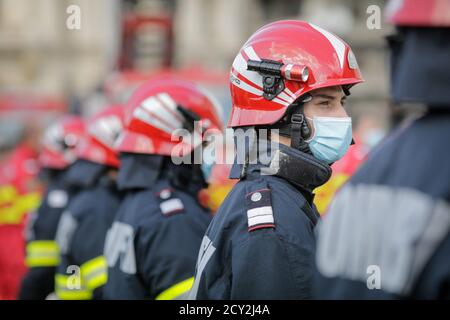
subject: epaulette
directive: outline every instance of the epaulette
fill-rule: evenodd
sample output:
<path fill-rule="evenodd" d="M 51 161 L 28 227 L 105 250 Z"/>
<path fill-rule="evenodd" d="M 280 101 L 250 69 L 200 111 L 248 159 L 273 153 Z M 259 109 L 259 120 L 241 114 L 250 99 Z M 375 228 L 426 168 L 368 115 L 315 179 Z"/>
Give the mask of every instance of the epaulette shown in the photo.
<path fill-rule="evenodd" d="M 271 190 L 267 188 L 263 188 L 246 194 L 246 201 L 248 224 L 248 231 L 251 232 L 258 229 L 269 228 L 275 228 L 275 224 L 274 219 L 271 201 Z"/>
<path fill-rule="evenodd" d="M 171 216 L 171 215 L 179 213 L 184 212 L 184 206 L 182 200 L 175 196 L 175 195 L 173 190 L 169 188 L 164 188 L 157 193 L 157 196 L 160 202 L 160 207 L 161 213 L 165 216 Z"/>

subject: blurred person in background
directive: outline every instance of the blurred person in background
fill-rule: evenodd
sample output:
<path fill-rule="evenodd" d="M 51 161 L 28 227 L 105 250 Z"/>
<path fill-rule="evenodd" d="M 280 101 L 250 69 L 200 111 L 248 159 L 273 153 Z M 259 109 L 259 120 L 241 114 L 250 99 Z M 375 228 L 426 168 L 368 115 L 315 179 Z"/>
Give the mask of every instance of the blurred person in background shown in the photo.
<path fill-rule="evenodd" d="M 197 164 L 193 162 L 194 153 L 202 150 L 203 130 L 222 130 L 220 107 L 211 96 L 194 83 L 185 80 L 163 77 L 150 80 L 139 87 L 133 94 L 127 104 L 127 116 L 126 127 L 118 142 L 118 149 L 121 153 L 121 165 L 118 177 L 118 186 L 125 195 L 119 209 L 114 223 L 107 236 L 105 247 L 105 254 L 108 265 L 108 281 L 105 287 L 105 299 L 155 299 L 168 300 L 185 298 L 192 285 L 196 259 L 201 240 L 211 218 L 210 212 L 199 203 L 198 192 L 206 186 L 211 167 L 207 163 Z M 181 128 L 192 134 L 201 136 L 197 141 L 185 140 L 179 143 L 173 139 L 172 134 Z M 172 159 L 191 159 L 178 164 Z"/>
<path fill-rule="evenodd" d="M 71 200 L 69 205 L 62 215 L 56 233 L 56 238 L 60 251 L 60 261 L 55 278 L 55 292 L 58 299 L 69 300 L 101 299 L 103 286 L 107 279 L 107 273 L 106 262 L 103 256 L 103 250 L 106 233 L 111 225 L 120 202 L 121 198 L 116 185 L 116 177 L 120 162 L 117 153 L 112 147 L 123 128 L 124 110 L 123 105 L 114 105 L 105 108 L 86 121 L 86 132 L 75 151 L 77 159 L 67 173 L 66 182 L 81 189 Z"/>
<path fill-rule="evenodd" d="M 448 1 L 405 0 L 390 2 L 387 8 L 387 19 L 397 26 L 396 34 L 388 39 L 391 49 L 391 94 L 394 103 L 418 103 L 426 107 L 424 115 L 397 128 L 370 154 L 368 160 L 338 193 L 318 230 L 316 261 L 317 272 L 314 283 L 314 297 L 322 299 L 450 299 L 450 150 L 447 145 L 450 138 L 450 25 L 450 5 Z"/>
<path fill-rule="evenodd" d="M 351 145 L 343 158 L 332 164 L 332 175 L 328 182 L 321 186 L 315 189 L 315 195 L 314 202 L 320 214 L 324 215 L 329 205 L 335 194 L 356 171 L 359 167 L 366 159 L 367 155 L 383 138 L 385 134 L 381 124 L 372 116 L 366 115 L 362 115 L 355 121 L 354 117 L 355 128 L 353 130 L 353 137 L 355 141 L 355 144 Z"/>
<path fill-rule="evenodd" d="M 192 299 L 309 299 L 315 242 L 313 228 L 319 219 L 319 215 L 313 203 L 315 188 L 327 182 L 331 174 L 330 164 L 340 159 L 347 151 L 352 141 L 352 124 L 343 105 L 351 87 L 363 81 L 354 55 L 351 49 L 344 41 L 322 28 L 302 21 L 288 20 L 275 22 L 258 29 L 244 45 L 233 62 L 230 78 L 232 108 L 229 126 L 235 129 L 236 141 L 235 145 L 237 156 L 229 178 L 239 179 L 221 206 L 207 230 L 200 249 L 194 285 L 190 293 Z M 245 143 L 239 140 L 238 131 L 250 133 L 249 140 Z M 270 129 L 270 133 L 264 137 L 264 131 L 258 129 Z"/>
<path fill-rule="evenodd" d="M 26 126 L 21 139 L 11 152 L 2 161 L 0 179 L 0 215 L 0 299 L 16 299 L 18 294 L 21 280 L 26 271 L 24 250 L 25 244 L 23 233 L 28 213 L 37 208 L 40 202 L 41 187 L 37 180 L 37 176 L 39 169 L 37 161 L 37 151 L 39 147 L 40 127 L 38 123 L 32 122 Z"/>
<path fill-rule="evenodd" d="M 46 184 L 46 190 L 43 196 L 42 201 L 36 213 L 31 214 L 28 222 L 26 236 L 27 240 L 25 261 L 29 269 L 22 282 L 19 299 L 44 299 L 54 291 L 54 283 L 55 269 L 59 262 L 59 250 L 55 240 L 56 229 L 61 215 L 76 190 L 67 186 L 64 180 L 68 168 L 76 158 L 74 150 L 84 132 L 84 123 L 80 117 L 73 115 L 66 115 L 56 120 L 45 132 L 42 140 L 42 144 L 38 159 L 40 166 L 40 177 Z"/>

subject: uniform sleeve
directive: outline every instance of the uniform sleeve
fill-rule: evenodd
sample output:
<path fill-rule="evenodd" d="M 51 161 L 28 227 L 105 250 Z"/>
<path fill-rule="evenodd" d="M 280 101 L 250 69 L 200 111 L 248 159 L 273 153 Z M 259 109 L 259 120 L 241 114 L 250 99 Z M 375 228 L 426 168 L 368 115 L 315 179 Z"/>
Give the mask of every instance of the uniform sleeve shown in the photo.
<path fill-rule="evenodd" d="M 54 289 L 54 281 L 55 269 L 60 260 L 59 255 L 59 249 L 55 239 L 55 231 L 61 212 L 66 204 L 67 196 L 65 192 L 61 190 L 53 190 L 45 195 L 44 200 L 37 212 L 31 215 L 27 229 L 27 238 L 25 263 L 29 269 L 22 281 L 21 287 L 19 295 L 19 299 L 34 300 L 41 300 L 46 298 Z M 53 203 L 49 203 L 49 195 L 54 198 L 52 199 Z"/>
<path fill-rule="evenodd" d="M 181 213 L 174 216 L 165 218 L 156 225 L 142 232 L 137 242 L 136 255 L 138 268 L 143 280 L 151 298 L 160 300 L 185 299 L 194 282 L 195 267 L 198 251 L 203 233 L 190 225 L 188 220 L 184 219 L 186 214 Z"/>
<path fill-rule="evenodd" d="M 108 227 L 107 222 L 97 218 L 99 216 L 91 213 L 84 216 L 79 222 L 73 236 L 72 241 L 78 245 L 76 247 L 72 246 L 72 250 L 71 254 L 74 261 L 80 268 L 82 284 L 92 295 L 92 299 L 102 299 L 102 291 L 107 279 L 107 265 L 106 260 L 103 254 L 103 250 L 105 237 Z M 95 232 L 93 232 L 93 226 L 95 226 Z"/>
<path fill-rule="evenodd" d="M 245 203 L 245 210 L 241 216 L 241 223 L 245 220 L 245 225 L 235 234 L 231 249 L 231 274 L 230 299 L 310 299 L 310 290 L 315 242 L 309 221 L 305 213 L 291 197 L 275 188 L 270 188 L 263 184 L 259 185 L 255 183 L 246 190 Z"/>
<path fill-rule="evenodd" d="M 310 285 L 312 273 L 312 267 L 313 251 L 311 246 L 301 244 L 296 241 L 289 241 L 277 235 L 274 229 L 262 229 L 251 232 L 247 240 L 233 247 L 232 252 L 232 262 L 231 299 L 306 299 L 310 298 Z"/>
<path fill-rule="evenodd" d="M 65 211 L 62 216 L 57 230 L 56 237 L 57 242 L 60 249 L 60 263 L 57 268 L 57 271 L 55 275 L 55 292 L 58 299 L 63 300 L 83 300 L 92 299 L 92 291 L 87 288 L 82 276 L 82 270 L 79 264 L 76 263 L 73 256 L 73 239 L 77 232 L 78 226 L 78 221 L 69 211 Z"/>
<path fill-rule="evenodd" d="M 450 235 L 447 235 L 427 264 L 420 277 L 414 291 L 412 298 L 415 299 L 443 299 L 450 300 L 450 263 L 449 259 L 450 251 Z"/>

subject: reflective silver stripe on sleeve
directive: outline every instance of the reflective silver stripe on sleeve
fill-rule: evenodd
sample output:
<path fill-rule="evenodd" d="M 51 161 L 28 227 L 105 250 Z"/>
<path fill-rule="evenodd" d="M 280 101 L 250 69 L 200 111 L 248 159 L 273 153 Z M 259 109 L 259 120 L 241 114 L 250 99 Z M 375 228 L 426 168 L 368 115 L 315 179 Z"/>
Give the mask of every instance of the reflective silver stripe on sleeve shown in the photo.
<path fill-rule="evenodd" d="M 197 262 L 197 269 L 195 278 L 194 283 L 190 291 L 188 300 L 195 300 L 197 296 L 199 284 L 202 276 L 203 271 L 208 262 L 214 253 L 216 249 L 213 245 L 211 240 L 205 235 L 203 239 L 201 244 Z"/>
<path fill-rule="evenodd" d="M 328 212 L 317 229 L 318 235 L 316 258 L 316 263 L 319 271 L 326 277 L 339 277 L 367 282 L 367 268 L 372 265 L 379 266 L 381 274 L 381 289 L 395 294 L 408 295 L 424 267 L 440 243 L 448 233 L 450 229 L 450 205 L 443 200 L 436 200 L 425 194 L 413 189 L 374 185 L 349 185 L 342 188 L 332 203 Z"/>

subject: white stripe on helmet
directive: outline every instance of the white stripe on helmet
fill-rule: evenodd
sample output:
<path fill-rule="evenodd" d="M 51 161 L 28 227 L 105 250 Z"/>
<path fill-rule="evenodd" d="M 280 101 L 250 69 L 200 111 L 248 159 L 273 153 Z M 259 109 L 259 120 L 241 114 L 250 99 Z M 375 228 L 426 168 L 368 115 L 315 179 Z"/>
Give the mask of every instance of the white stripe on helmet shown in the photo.
<path fill-rule="evenodd" d="M 244 51 L 251 60 L 261 61 L 261 60 L 254 50 L 252 46 L 251 46 L 244 48 Z"/>
<path fill-rule="evenodd" d="M 154 99 L 154 97 L 150 97 L 142 102 L 142 103 L 139 107 L 134 110 L 133 114 L 134 116 L 142 121 L 159 129 L 166 132 L 166 133 L 171 134 L 175 128 L 171 127 L 160 121 L 156 118 L 151 115 L 153 115 L 149 109 L 148 107 L 149 103 L 153 103 L 148 100 Z M 156 103 L 160 103 L 157 100 Z M 144 105 L 148 105 L 145 108 Z"/>
<path fill-rule="evenodd" d="M 235 70 L 245 78 L 257 86 L 261 91 L 262 87 L 262 77 L 259 73 L 252 71 L 247 71 L 247 62 L 241 54 L 240 52 L 236 57 L 232 65 Z M 294 100 L 292 97 L 283 92 L 281 92 L 277 97 L 291 104 Z M 249 47 L 243 50 L 245 50 L 249 51 L 252 56 L 257 58 L 257 60 L 260 60 L 256 54 L 253 49 L 247 50 L 247 49 L 252 47 Z"/>
<path fill-rule="evenodd" d="M 286 88 L 282 91 L 284 92 L 290 96 L 294 99 L 296 99 L 296 96 L 294 94 L 289 88 L 285 87 Z"/>
<path fill-rule="evenodd" d="M 233 63 L 233 68 L 243 76 L 261 89 L 262 87 L 262 76 L 258 73 L 254 71 L 251 71 L 247 70 L 247 62 L 241 54 L 240 52 L 236 57 Z"/>
<path fill-rule="evenodd" d="M 340 62 L 340 66 L 342 69 L 344 64 L 345 50 L 346 48 L 344 43 L 337 37 L 333 34 L 321 28 L 320 27 L 310 23 L 311 28 L 312 27 L 325 36 L 329 41 L 331 43 L 337 54 Z"/>

